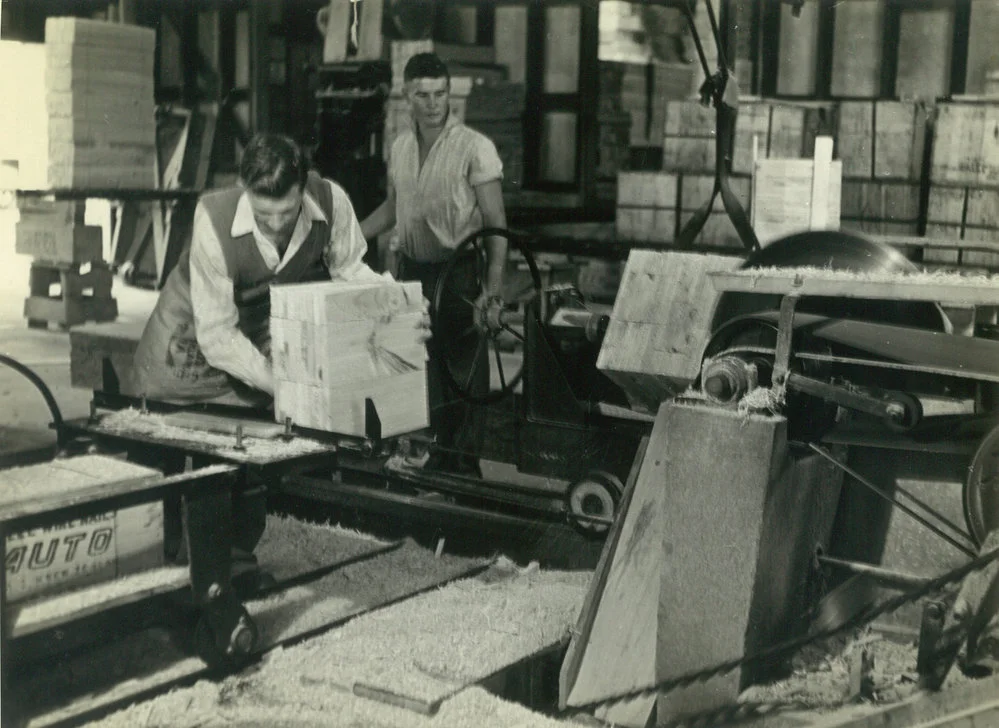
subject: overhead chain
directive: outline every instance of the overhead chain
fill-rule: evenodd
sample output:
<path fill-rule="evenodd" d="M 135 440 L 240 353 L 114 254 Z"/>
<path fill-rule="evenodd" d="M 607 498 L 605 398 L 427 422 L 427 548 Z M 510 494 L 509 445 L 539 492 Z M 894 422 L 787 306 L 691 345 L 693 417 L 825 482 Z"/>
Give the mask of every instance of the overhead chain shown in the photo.
<path fill-rule="evenodd" d="M 627 699 L 648 698 L 718 677 L 750 664 L 787 657 L 803 649 L 868 625 L 881 616 L 918 601 L 961 580 L 970 574 L 984 569 L 999 558 L 999 548 L 972 559 L 965 564 L 929 581 L 917 588 L 886 600 L 880 604 L 856 615 L 842 624 L 779 643 L 754 654 L 722 662 L 710 667 L 663 680 L 642 688 L 622 691 L 578 707 L 589 708 L 611 704 Z M 713 720 L 742 718 L 748 713 L 763 714 L 779 707 L 805 707 L 799 703 L 750 703 L 741 705 L 731 705 L 702 713 L 678 717 L 671 725 L 698 726 L 714 725 Z"/>

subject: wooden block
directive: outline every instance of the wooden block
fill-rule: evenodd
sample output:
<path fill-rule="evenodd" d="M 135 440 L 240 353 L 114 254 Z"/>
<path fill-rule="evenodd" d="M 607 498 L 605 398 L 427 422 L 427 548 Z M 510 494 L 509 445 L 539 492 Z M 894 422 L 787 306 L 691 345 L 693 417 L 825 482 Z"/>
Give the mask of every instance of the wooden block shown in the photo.
<path fill-rule="evenodd" d="M 660 576 L 656 662 L 656 679 L 666 679 L 759 651 L 806 631 L 808 610 L 814 606 L 803 586 L 811 578 L 811 560 L 816 546 L 828 549 L 843 474 L 818 455 L 798 456 L 788 452 L 785 418 L 687 403 L 665 403 L 654 426 L 666 431 L 665 445 L 646 459 L 650 473 L 643 473 L 662 494 L 659 509 L 649 515 L 659 520 Z M 734 701 L 740 691 L 752 683 L 787 675 L 790 666 L 773 660 L 662 695 L 658 703 L 659 722 L 682 713 L 714 708 Z M 705 530 L 702 518 L 709 513 L 712 526 Z"/>
<path fill-rule="evenodd" d="M 40 225 L 33 221 L 23 221 L 16 223 L 15 249 L 18 254 L 29 255 L 44 261 L 64 263 L 84 263 L 101 259 L 102 254 L 102 231 L 100 227 L 75 225 Z"/>
<path fill-rule="evenodd" d="M 619 205 L 633 207 L 647 207 L 668 208 L 675 207 L 677 195 L 677 175 L 652 172 L 620 172 L 618 176 L 618 190 L 617 201 Z"/>
<path fill-rule="evenodd" d="M 327 282 L 272 287 L 271 328 L 275 382 L 275 416 L 280 423 L 287 417 L 300 426 L 357 436 L 365 436 L 365 398 L 372 398 L 378 410 L 383 437 L 413 431 L 427 425 L 427 406 L 425 373 L 426 349 L 420 341 L 418 324 L 422 316 L 422 295 L 419 283 L 392 283 L 350 284 Z"/>
<path fill-rule="evenodd" d="M 136 25 L 90 20 L 72 17 L 48 17 L 45 24 L 45 37 L 46 43 L 102 46 L 111 47 L 125 51 L 154 52 L 156 43 L 156 30 Z"/>
<path fill-rule="evenodd" d="M 932 223 L 956 224 L 960 228 L 964 219 L 964 209 L 967 192 L 964 188 L 944 187 L 937 185 L 932 185 L 930 189 L 927 214 L 927 220 Z"/>
<path fill-rule="evenodd" d="M 842 187 L 841 215 L 844 219 L 874 221 L 894 221 L 910 224 L 919 222 L 919 186 L 902 183 L 868 182 L 845 180 Z"/>
<path fill-rule="evenodd" d="M 152 175 L 155 163 L 155 146 L 148 144 L 79 144 L 50 138 L 49 149 L 49 167 L 72 167 L 82 169 L 121 168 L 136 168 L 146 170 Z"/>
<path fill-rule="evenodd" d="M 631 250 L 621 285 L 596 366 L 623 387 L 633 404 L 649 411 L 656 411 L 663 391 L 682 392 L 699 373 L 702 349 L 707 341 L 717 296 L 705 273 L 712 271 L 733 269 L 739 264 L 739 258 L 690 253 Z"/>
<path fill-rule="evenodd" d="M 113 321 L 117 316 L 117 305 L 115 299 L 101 299 L 89 297 L 79 298 L 54 298 L 38 296 L 31 296 L 25 299 L 24 316 L 31 322 L 55 323 L 63 327 L 73 326 L 89 321 Z"/>
<path fill-rule="evenodd" d="M 7 539 L 7 598 L 13 601 L 104 580 L 162 564 L 162 503 L 155 502 L 77 520 L 10 534 Z M 103 492 L 114 492 L 116 488 L 153 481 L 161 477 L 158 471 L 104 456 L 87 455 L 3 471 L 5 488 L 1 500 L 6 513 L 19 508 L 33 510 L 41 508 L 27 504 L 51 501 L 53 507 L 69 499 L 81 499 Z"/>
<path fill-rule="evenodd" d="M 663 141 L 663 169 L 667 171 L 704 173 L 713 171 L 715 164 L 715 139 L 708 138 L 667 137 Z"/>
<path fill-rule="evenodd" d="M 84 69 L 67 67 L 46 68 L 45 80 L 47 92 L 115 93 L 141 95 L 152 95 L 154 90 L 154 81 L 151 75 L 127 70 Z"/>
<path fill-rule="evenodd" d="M 990 228 L 999 228 L 999 189 L 969 189 L 967 195 L 967 208 L 965 221 L 967 225 L 972 226 Z"/>
<path fill-rule="evenodd" d="M 979 185 L 992 186 L 999 185 L 999 106 L 983 104 L 979 105 L 941 104 L 938 109 L 933 146 L 933 155 L 931 169 L 931 181 L 975 186 Z"/>
<path fill-rule="evenodd" d="M 59 150 L 68 147 L 107 145 L 151 147 L 155 145 L 156 135 L 154 118 L 111 121 L 110 116 L 100 120 L 89 121 L 78 118 L 62 117 L 50 117 L 49 122 L 49 145 L 51 149 L 58 145 Z"/>
<path fill-rule="evenodd" d="M 72 118 L 84 120 L 104 120 L 106 116 L 111 118 L 136 119 L 148 119 L 155 125 L 155 105 L 152 97 L 115 94 L 100 94 L 78 93 L 71 91 L 56 92 L 56 91 L 46 93 L 46 107 L 49 118 Z"/>
<path fill-rule="evenodd" d="M 154 48 L 130 51 L 112 46 L 101 46 L 51 42 L 45 44 L 46 68 L 65 68 L 97 70 L 106 69 L 128 69 L 135 73 L 152 78 L 154 71 L 155 55 Z"/>
<path fill-rule="evenodd" d="M 704 106 L 696 101 L 673 101 L 666 105 L 665 132 L 666 137 L 691 137 L 714 138 L 716 125 L 716 110 L 710 106 Z"/>
<path fill-rule="evenodd" d="M 921 178 L 926 134 L 927 114 L 924 106 L 911 102 L 877 101 L 874 105 L 875 113 L 874 146 L 874 177 L 881 179 L 907 179 L 917 181 Z"/>
<path fill-rule="evenodd" d="M 843 176 L 868 178 L 872 176 L 874 161 L 874 107 L 872 102 L 851 102 L 845 101 L 840 104 L 839 111 L 837 137 L 837 157 L 843 162 Z"/>
<path fill-rule="evenodd" d="M 765 103 L 751 103 L 740 106 L 737 119 L 733 151 L 732 172 L 751 174 L 753 169 L 753 144 L 755 138 L 758 156 L 765 159 L 768 155 L 770 128 L 771 104 Z"/>
<path fill-rule="evenodd" d="M 765 244 L 785 235 L 809 229 L 812 222 L 811 206 L 814 165 L 813 160 L 801 159 L 770 159 L 757 161 L 753 187 L 752 220 L 761 244 Z M 841 198 L 841 163 L 837 160 L 829 164 L 828 206 L 826 227 L 834 229 L 839 227 Z"/>
<path fill-rule="evenodd" d="M 784 105 L 774 105 L 771 114 L 771 121 L 768 151 L 768 158 L 787 159 L 800 158 L 804 153 L 804 137 L 806 110 L 803 108 Z"/>

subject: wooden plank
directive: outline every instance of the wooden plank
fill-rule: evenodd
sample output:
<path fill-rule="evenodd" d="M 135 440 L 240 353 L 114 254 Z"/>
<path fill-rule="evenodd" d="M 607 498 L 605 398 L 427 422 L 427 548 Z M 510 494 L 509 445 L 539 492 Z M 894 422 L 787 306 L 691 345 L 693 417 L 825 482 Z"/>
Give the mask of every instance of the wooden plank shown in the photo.
<path fill-rule="evenodd" d="M 227 434 L 235 434 L 238 428 L 242 428 L 244 436 L 268 439 L 274 438 L 283 434 L 284 429 L 283 425 L 233 416 L 222 416 L 199 412 L 187 412 L 181 411 L 162 415 L 165 424 L 194 430 Z"/>
<path fill-rule="evenodd" d="M 970 226 L 999 229 L 999 189 L 988 189 L 972 188 L 968 190 L 965 224 Z"/>
<path fill-rule="evenodd" d="M 714 138 L 674 137 L 666 136 L 663 142 L 663 167 L 665 171 L 704 173 L 713 171 L 715 164 L 716 144 Z"/>
<path fill-rule="evenodd" d="M 0 521 L 84 502 L 120 492 L 128 492 L 148 486 L 163 478 L 159 471 L 102 455 L 86 455 L 58 460 L 48 463 L 6 470 L 0 473 L 4 486 L 0 491 Z"/>
<path fill-rule="evenodd" d="M 624 523 L 628 516 L 639 475 L 649 443 L 649 436 L 645 436 L 641 440 L 618 507 L 618 515 L 615 519 L 607 536 L 598 562 L 591 580 L 563 662 L 560 670 L 559 683 L 559 708 L 564 711 L 568 706 L 568 698 L 575 684 L 582 661 L 586 651 L 589 639 L 620 539 Z"/>
<path fill-rule="evenodd" d="M 872 176 L 874 164 L 874 145 L 875 141 L 874 126 L 874 106 L 872 102 L 855 102 L 843 101 L 839 107 L 837 138 L 837 156 L 842 162 L 844 176 L 868 178 Z"/>
<path fill-rule="evenodd" d="M 829 228 L 829 200 L 832 194 L 830 190 L 830 170 L 832 158 L 833 141 L 832 137 L 820 137 L 816 139 L 809 210 L 810 211 L 809 230 Z M 838 227 L 838 214 L 835 223 Z"/>
<path fill-rule="evenodd" d="M 671 208 L 675 207 L 677 195 L 677 176 L 673 174 L 652 172 L 620 172 L 618 176 L 617 199 L 618 205 L 633 207 Z"/>
<path fill-rule="evenodd" d="M 617 539 L 600 557 L 605 562 L 602 588 L 598 591 L 591 586 L 594 614 L 588 619 L 591 623 L 585 643 L 580 645 L 581 657 L 577 657 L 576 676 L 564 701 L 566 705 L 576 707 L 597 701 L 612 693 L 650 684 L 655 680 L 655 639 L 661 575 L 662 512 L 666 499 L 666 490 L 655 477 L 657 456 L 643 458 L 627 510 L 620 512 Z M 661 409 L 649 438 L 647 453 L 657 454 L 665 451 L 668 436 L 663 426 L 666 416 Z M 652 703 L 647 701 L 646 707 L 651 711 Z"/>
<path fill-rule="evenodd" d="M 683 390 L 699 373 L 702 347 L 707 340 L 717 296 L 707 282 L 705 272 L 734 269 L 740 262 L 739 258 L 668 251 L 631 250 L 624 275 L 596 366 L 623 387 L 634 405 L 646 411 L 655 411 L 664 392 Z"/>
<path fill-rule="evenodd" d="M 827 271 L 816 269 L 805 272 L 789 269 L 785 271 L 766 272 L 757 270 L 708 272 L 708 276 L 716 290 L 787 295 L 791 292 L 809 296 L 826 296 L 888 300 L 908 300 L 973 305 L 999 305 L 999 281 L 994 277 L 974 278 L 957 274 L 932 274 L 892 275 L 859 277 L 846 271 Z"/>
<path fill-rule="evenodd" d="M 95 226 L 68 224 L 60 224 L 53 221 L 39 220 L 30 215 L 24 215 L 16 225 L 15 236 L 15 249 L 18 254 L 31 256 L 42 261 L 61 263 L 84 263 L 102 259 L 102 228 Z"/>
<path fill-rule="evenodd" d="M 183 588 L 190 583 L 188 568 L 183 566 L 167 566 L 121 577 L 111 585 L 104 583 L 11 607 L 5 617 L 8 621 L 9 634 L 13 639 L 48 629 L 110 609 Z"/>
<path fill-rule="evenodd" d="M 930 173 L 932 182 L 974 186 L 999 186 L 999 136 L 996 132 L 999 128 L 999 106 L 988 104 L 959 104 L 939 104 L 934 138 L 932 163 Z"/>
<path fill-rule="evenodd" d="M 355 3 L 355 7 L 360 6 L 361 11 L 357 58 L 359 60 L 380 60 L 382 56 L 383 38 L 382 32 L 384 0 L 365 0 L 365 3 Z"/>
<path fill-rule="evenodd" d="M 806 115 L 806 109 L 788 105 L 774 105 L 771 114 L 771 122 L 769 142 L 767 157 L 773 159 L 792 159 L 799 158 L 805 153 L 804 144 L 804 138 Z"/>
<path fill-rule="evenodd" d="M 834 97 L 845 96 L 875 98 L 879 95 L 880 87 L 883 5 L 882 0 L 851 0 L 836 7 L 832 62 L 831 92 Z"/>
<path fill-rule="evenodd" d="M 945 187 L 938 185 L 931 185 L 929 195 L 927 215 L 927 221 L 931 223 L 940 223 L 956 225 L 960 230 L 964 221 L 964 209 L 967 192 L 966 188 L 960 187 Z"/>
<path fill-rule="evenodd" d="M 696 101 L 670 101 L 666 107 L 665 130 L 665 137 L 711 138 L 715 137 L 716 113 L 713 107 L 703 105 Z"/>
<path fill-rule="evenodd" d="M 917 181 L 921 179 L 927 131 L 927 112 L 924 105 L 911 102 L 877 101 L 874 105 L 875 110 L 874 149 L 874 177 L 880 179 L 907 179 Z"/>

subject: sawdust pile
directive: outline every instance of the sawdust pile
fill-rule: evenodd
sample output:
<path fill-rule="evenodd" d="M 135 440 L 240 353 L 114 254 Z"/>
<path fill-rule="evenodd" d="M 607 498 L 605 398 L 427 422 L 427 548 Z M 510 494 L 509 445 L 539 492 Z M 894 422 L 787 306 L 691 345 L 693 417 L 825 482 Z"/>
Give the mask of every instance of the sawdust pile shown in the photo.
<path fill-rule="evenodd" d="M 188 444 L 203 450 L 206 445 L 234 459 L 250 461 L 295 456 L 328 451 L 331 447 L 318 441 L 297 437 L 287 442 L 281 439 L 243 438 L 244 451 L 235 450 L 236 441 L 234 436 L 193 430 L 168 424 L 161 415 L 151 412 L 143 414 L 140 410 L 129 408 L 103 416 L 94 429 L 112 435 L 138 435 Z"/>
<path fill-rule="evenodd" d="M 785 277 L 793 275 L 811 279 L 837 281 L 858 281 L 876 283 L 906 283 L 961 286 L 978 288 L 989 287 L 999 287 L 999 275 L 975 273 L 963 273 L 943 270 L 937 271 L 899 272 L 892 273 L 877 271 L 865 272 L 842 270 L 813 266 L 799 267 L 761 267 L 729 272 L 740 277 L 759 278 L 767 276 L 776 276 Z"/>
<path fill-rule="evenodd" d="M 748 415 L 753 412 L 758 412 L 765 411 L 771 414 L 776 414 L 781 410 L 783 403 L 780 398 L 776 395 L 772 389 L 764 387 L 756 387 L 745 395 L 738 403 L 737 407 L 738 411 L 741 415 Z"/>
<path fill-rule="evenodd" d="M 390 609 L 364 616 L 312 642 L 295 653 L 276 653 L 272 660 L 301 676 L 302 680 L 320 687 L 319 694 L 329 693 L 329 688 L 351 689 L 355 683 L 391 691 L 415 699 L 432 702 L 560 641 L 577 617 L 590 576 L 589 572 L 542 572 L 536 569 L 518 573 L 508 565 L 501 565 L 491 573 L 505 576 L 496 580 L 467 579 L 409 600 Z M 400 646 L 405 644 L 406 654 L 400 654 Z"/>
<path fill-rule="evenodd" d="M 479 577 L 463 580 L 359 618 L 332 632 L 294 646 L 273 651 L 253 669 L 217 684 L 204 681 L 121 711 L 91 725 L 109 728 L 140 726 L 335 726 L 366 728 L 564 727 L 565 723 L 497 698 L 480 687 L 467 686 L 559 639 L 575 620 L 591 574 L 587 572 L 543 572 L 534 567 L 522 570 L 503 560 Z M 413 698 L 443 700 L 433 716 L 352 695 L 354 682 L 382 687 Z"/>
<path fill-rule="evenodd" d="M 445 702 L 434 716 L 428 717 L 415 712 L 356 697 L 348 693 L 338 694 L 335 710 L 323 709 L 305 703 L 273 702 L 242 685 L 244 678 L 236 677 L 219 684 L 200 682 L 190 688 L 178 691 L 118 713 L 92 725 L 104 728 L 134 728 L 138 727 L 205 728 L 216 726 L 232 726 L 268 728 L 296 727 L 381 728 L 565 728 L 566 722 L 535 713 L 520 705 L 500 699 L 480 687 L 467 688 Z"/>
<path fill-rule="evenodd" d="M 739 696 L 739 701 L 745 703 L 786 703 L 812 709 L 831 709 L 839 707 L 850 700 L 850 661 L 857 651 L 866 650 L 873 662 L 870 674 L 873 690 L 871 704 L 890 704 L 906 699 L 918 691 L 918 675 L 916 671 L 917 647 L 914 643 L 903 643 L 887 639 L 869 630 L 850 638 L 837 638 L 806 648 L 792 660 L 792 674 L 786 679 L 771 684 L 751 686 Z M 944 690 L 969 681 L 955 666 L 950 672 L 943 686 Z"/>
<path fill-rule="evenodd" d="M 291 517 L 271 514 L 267 518 L 266 528 L 255 552 L 261 567 L 279 580 L 358 556 L 388 544 L 366 534 L 328 523 L 320 524 L 307 523 Z"/>

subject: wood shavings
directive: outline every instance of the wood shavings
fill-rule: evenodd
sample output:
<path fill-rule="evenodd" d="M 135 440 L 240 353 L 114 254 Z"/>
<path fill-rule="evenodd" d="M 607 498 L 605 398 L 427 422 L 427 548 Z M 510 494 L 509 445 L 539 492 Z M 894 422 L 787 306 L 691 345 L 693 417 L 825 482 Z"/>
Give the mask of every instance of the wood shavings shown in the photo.
<path fill-rule="evenodd" d="M 896 283 L 900 282 L 945 285 L 958 285 L 972 287 L 999 287 L 999 275 L 994 275 L 975 273 L 960 273 L 948 271 L 921 271 L 889 272 L 877 271 L 865 272 L 845 270 L 835 270 L 831 268 L 811 266 L 799 267 L 760 267 L 733 271 L 732 275 L 749 277 L 778 276 L 784 277 L 791 276 L 824 280 L 860 281 L 876 283 Z"/>
<path fill-rule="evenodd" d="M 742 398 L 737 405 L 738 411 L 741 415 L 747 415 L 753 412 L 767 411 L 771 414 L 775 414 L 779 412 L 783 404 L 779 397 L 777 397 L 771 388 L 761 387 L 756 387 Z"/>
<path fill-rule="evenodd" d="M 113 435 L 136 435 L 187 444 L 203 452 L 208 447 L 222 453 L 228 458 L 249 461 L 291 457 L 331 450 L 330 445 L 298 436 L 287 442 L 279 439 L 242 438 L 245 451 L 237 451 L 235 437 L 211 432 L 198 432 L 168 424 L 161 415 L 154 413 L 143 413 L 133 407 L 103 416 L 95 426 L 96 430 Z"/>
<path fill-rule="evenodd" d="M 307 571 L 323 567 L 333 562 L 346 560 L 388 544 L 371 536 L 330 524 L 312 524 L 289 517 L 269 514 L 264 533 L 255 551 L 260 566 L 279 580 Z"/>

